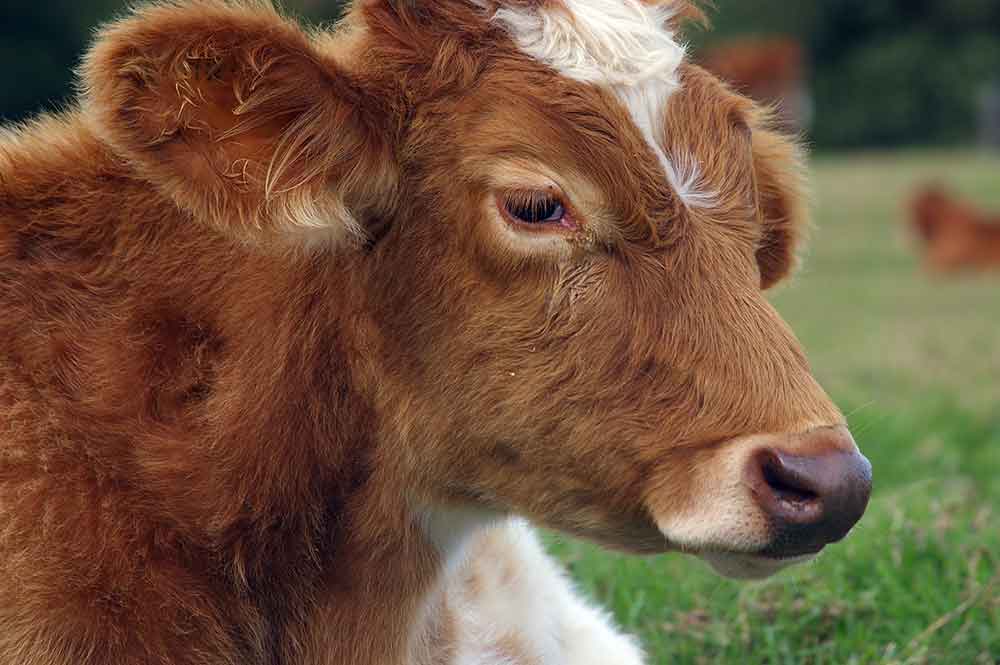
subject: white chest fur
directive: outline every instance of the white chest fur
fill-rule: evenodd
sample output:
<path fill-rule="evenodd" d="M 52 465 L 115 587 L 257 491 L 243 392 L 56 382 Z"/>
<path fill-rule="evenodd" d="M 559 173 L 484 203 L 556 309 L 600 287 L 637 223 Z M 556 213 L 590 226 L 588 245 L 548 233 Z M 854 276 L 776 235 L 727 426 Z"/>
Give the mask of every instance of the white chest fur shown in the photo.
<path fill-rule="evenodd" d="M 592 607 L 579 597 L 559 565 L 548 557 L 531 527 L 521 520 L 506 519 L 478 528 L 469 534 L 459 557 L 451 556 L 436 591 L 428 601 L 422 629 L 415 635 L 413 663 L 424 665 L 642 665 L 644 659 L 634 640 L 618 632 L 606 614 Z"/>

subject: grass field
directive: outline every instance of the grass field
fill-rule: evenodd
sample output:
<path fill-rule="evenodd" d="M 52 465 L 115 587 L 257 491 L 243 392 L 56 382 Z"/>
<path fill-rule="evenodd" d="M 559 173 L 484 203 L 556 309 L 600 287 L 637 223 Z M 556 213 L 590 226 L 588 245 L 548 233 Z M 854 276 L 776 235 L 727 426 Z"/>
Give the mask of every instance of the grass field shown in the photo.
<path fill-rule="evenodd" d="M 774 294 L 774 301 L 807 348 L 817 376 L 849 416 L 856 439 L 875 467 L 875 488 L 868 514 L 847 541 L 829 549 L 817 562 L 752 586 L 718 579 L 698 561 L 676 555 L 646 560 L 608 555 L 586 545 L 557 539 L 552 542 L 585 590 L 614 611 L 623 625 L 642 636 L 653 664 L 809 664 L 916 663 L 967 665 L 1000 663 L 1000 276 L 941 280 L 923 274 L 900 224 L 904 200 L 914 184 L 930 177 L 942 180 L 980 203 L 1000 208 L 1000 157 L 968 153 L 913 152 L 818 159 L 813 168 L 816 226 L 804 268 L 795 280 Z"/>

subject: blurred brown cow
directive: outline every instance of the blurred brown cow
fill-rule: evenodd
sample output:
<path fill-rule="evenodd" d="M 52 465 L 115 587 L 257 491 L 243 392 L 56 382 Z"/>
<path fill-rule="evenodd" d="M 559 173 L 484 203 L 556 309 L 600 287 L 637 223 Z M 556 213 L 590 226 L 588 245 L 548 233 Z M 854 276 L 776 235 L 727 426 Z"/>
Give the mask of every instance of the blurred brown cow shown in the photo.
<path fill-rule="evenodd" d="M 941 272 L 952 272 L 968 270 L 1000 269 L 1000 214 L 984 212 L 969 204 L 959 200 L 940 185 L 928 184 L 920 188 L 910 201 L 910 226 L 923 245 L 925 253 L 924 260 L 928 268 Z"/>
<path fill-rule="evenodd" d="M 771 38 L 767 39 L 742 39 L 732 41 L 704 50 L 698 59 L 705 68 L 732 84 L 736 90 L 758 101 L 775 106 L 777 119 L 786 131 L 801 132 L 808 128 L 812 114 L 811 101 L 806 80 L 806 71 L 804 51 L 800 43 L 790 38 Z"/>

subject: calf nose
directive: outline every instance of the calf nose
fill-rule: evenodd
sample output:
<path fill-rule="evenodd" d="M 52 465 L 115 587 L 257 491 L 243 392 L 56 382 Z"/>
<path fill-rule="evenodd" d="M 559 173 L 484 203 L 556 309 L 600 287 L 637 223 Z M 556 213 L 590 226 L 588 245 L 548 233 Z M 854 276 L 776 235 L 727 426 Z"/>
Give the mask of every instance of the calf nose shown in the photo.
<path fill-rule="evenodd" d="M 814 430 L 783 441 L 783 447 L 770 446 L 757 451 L 751 458 L 748 473 L 752 494 L 771 522 L 774 538 L 764 554 L 780 557 L 791 557 L 818 552 L 824 545 L 842 540 L 865 512 L 871 489 L 871 464 L 858 450 L 845 426 Z"/>

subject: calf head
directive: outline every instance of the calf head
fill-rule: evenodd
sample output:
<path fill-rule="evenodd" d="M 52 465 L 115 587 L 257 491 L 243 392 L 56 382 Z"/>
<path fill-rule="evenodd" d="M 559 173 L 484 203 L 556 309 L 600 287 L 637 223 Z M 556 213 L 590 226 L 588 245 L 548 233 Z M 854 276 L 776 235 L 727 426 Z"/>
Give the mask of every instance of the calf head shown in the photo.
<path fill-rule="evenodd" d="M 98 132 L 198 225 L 268 248 L 304 245 L 320 259 L 350 265 L 343 278 L 365 294 L 362 309 L 374 405 L 380 415 L 376 464 L 393 469 L 401 496 L 421 509 L 523 514 L 545 525 L 633 552 L 683 550 L 702 555 L 727 575 L 763 576 L 844 536 L 865 509 L 871 470 L 846 430 L 842 416 L 813 379 L 799 345 L 762 293 L 789 273 L 806 216 L 797 145 L 770 129 L 768 115 L 686 60 L 676 32 L 700 12 L 683 0 L 441 0 L 431 3 L 357 0 L 336 33 L 309 36 L 261 4 L 201 1 L 150 8 L 108 30 L 85 64 L 86 101 Z"/>

